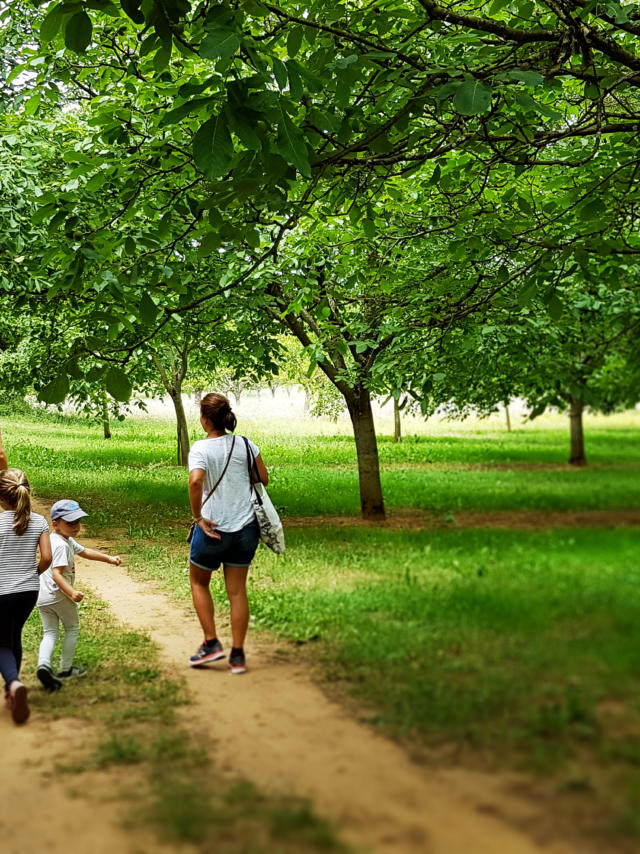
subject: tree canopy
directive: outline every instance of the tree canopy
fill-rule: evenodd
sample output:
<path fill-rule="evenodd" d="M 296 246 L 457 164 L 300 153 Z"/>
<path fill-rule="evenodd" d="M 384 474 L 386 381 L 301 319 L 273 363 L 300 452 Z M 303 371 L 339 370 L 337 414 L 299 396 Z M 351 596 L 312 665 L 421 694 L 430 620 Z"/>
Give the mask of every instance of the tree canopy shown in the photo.
<path fill-rule="evenodd" d="M 634 4 L 611 0 L 378 0 L 374 2 L 282 3 L 169 0 L 64 0 L 32 4 L 18 0 L 1 12 L 3 82 L 3 186 L 17 177 L 1 215 L 6 237 L 0 251 L 0 274 L 14 310 L 44 313 L 67 303 L 84 326 L 62 366 L 71 378 L 54 379 L 48 397 L 57 398 L 69 387 L 80 351 L 99 359 L 95 368 L 115 396 L 127 394 L 136 354 L 197 310 L 228 318 L 260 317 L 273 336 L 282 326 L 294 334 L 344 397 L 353 420 L 362 478 L 370 480 L 362 504 L 372 515 L 383 512 L 370 402 L 371 394 L 408 392 L 423 400 L 438 392 L 438 360 L 449 351 L 458 362 L 484 327 L 502 325 L 548 342 L 573 315 L 577 301 L 601 283 L 600 306 L 617 305 L 617 292 L 640 251 L 638 236 L 640 84 L 640 13 Z M 257 339 L 255 356 L 268 361 L 268 347 Z"/>

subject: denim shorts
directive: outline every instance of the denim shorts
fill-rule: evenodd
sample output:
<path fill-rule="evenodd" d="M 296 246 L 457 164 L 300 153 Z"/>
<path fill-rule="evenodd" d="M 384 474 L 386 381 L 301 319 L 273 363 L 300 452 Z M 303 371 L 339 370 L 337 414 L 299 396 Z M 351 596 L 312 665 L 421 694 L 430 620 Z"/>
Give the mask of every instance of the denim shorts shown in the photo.
<path fill-rule="evenodd" d="M 208 536 L 196 525 L 190 547 L 190 562 L 203 570 L 210 571 L 218 569 L 221 564 L 231 566 L 244 567 L 249 566 L 255 554 L 259 541 L 259 529 L 257 521 L 254 520 L 237 532 L 229 532 L 220 531 L 220 540 Z"/>

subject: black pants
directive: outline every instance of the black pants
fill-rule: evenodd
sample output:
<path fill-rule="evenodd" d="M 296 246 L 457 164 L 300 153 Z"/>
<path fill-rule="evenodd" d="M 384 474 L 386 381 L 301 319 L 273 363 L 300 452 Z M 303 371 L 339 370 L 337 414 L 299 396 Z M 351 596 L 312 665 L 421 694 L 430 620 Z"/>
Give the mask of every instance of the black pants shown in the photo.
<path fill-rule="evenodd" d="M 17 593 L 0 595 L 0 670 L 7 690 L 12 681 L 18 679 L 22 660 L 22 629 L 36 603 L 38 596 L 38 591 L 27 591 Z"/>

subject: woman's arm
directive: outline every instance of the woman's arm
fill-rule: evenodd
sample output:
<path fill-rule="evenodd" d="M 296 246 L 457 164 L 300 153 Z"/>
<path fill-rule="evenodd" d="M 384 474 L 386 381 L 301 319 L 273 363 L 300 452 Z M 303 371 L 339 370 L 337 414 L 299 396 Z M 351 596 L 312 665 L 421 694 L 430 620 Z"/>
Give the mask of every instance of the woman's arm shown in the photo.
<path fill-rule="evenodd" d="M 43 532 L 39 539 L 39 544 L 40 558 L 37 565 L 39 575 L 43 573 L 50 565 L 52 560 L 52 552 L 49 532 Z"/>
<path fill-rule="evenodd" d="M 261 455 L 258 455 L 255 459 L 255 465 L 259 474 L 261 483 L 266 486 L 269 480 L 268 471 L 262 459 Z"/>
<path fill-rule="evenodd" d="M 205 534 L 215 539 L 220 539 L 220 535 L 215 530 L 218 524 L 201 516 L 203 492 L 203 487 L 205 472 L 201 469 L 193 469 L 189 474 L 189 497 L 193 518 Z"/>

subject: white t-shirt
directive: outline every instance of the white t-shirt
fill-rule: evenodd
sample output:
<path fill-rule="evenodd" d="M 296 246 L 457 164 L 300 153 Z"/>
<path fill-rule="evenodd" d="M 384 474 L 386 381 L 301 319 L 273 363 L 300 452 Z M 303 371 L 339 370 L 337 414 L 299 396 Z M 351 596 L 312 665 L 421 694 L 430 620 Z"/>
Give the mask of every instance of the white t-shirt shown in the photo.
<path fill-rule="evenodd" d="M 32 511 L 26 531 L 21 535 L 16 535 L 13 530 L 14 516 L 14 511 L 5 511 L 0 513 L 0 595 L 6 595 L 20 592 L 37 591 L 39 587 L 38 572 L 36 560 L 36 552 L 41 534 L 50 530 L 46 519 L 41 515 Z"/>
<path fill-rule="evenodd" d="M 51 605 L 68 598 L 60 589 L 53 579 L 53 569 L 63 567 L 62 575 L 72 588 L 75 583 L 75 554 L 81 552 L 86 548 L 70 537 L 66 538 L 55 532 L 51 534 L 52 561 L 49 567 L 40 577 L 40 592 L 37 603 L 38 606 Z"/>
<path fill-rule="evenodd" d="M 200 515 L 217 523 L 219 530 L 227 532 L 237 531 L 249 524 L 255 517 L 250 497 L 251 493 L 246 446 L 242 436 L 237 436 L 232 457 L 224 477 L 211 497 L 202 508 Z M 194 443 L 189 453 L 188 463 L 190 472 L 198 468 L 205 472 L 202 499 L 206 497 L 222 473 L 231 447 L 232 433 L 218 437 L 199 440 Z M 260 453 L 258 447 L 249 440 L 249 445 L 255 459 Z"/>

